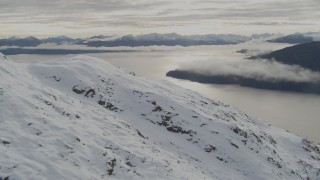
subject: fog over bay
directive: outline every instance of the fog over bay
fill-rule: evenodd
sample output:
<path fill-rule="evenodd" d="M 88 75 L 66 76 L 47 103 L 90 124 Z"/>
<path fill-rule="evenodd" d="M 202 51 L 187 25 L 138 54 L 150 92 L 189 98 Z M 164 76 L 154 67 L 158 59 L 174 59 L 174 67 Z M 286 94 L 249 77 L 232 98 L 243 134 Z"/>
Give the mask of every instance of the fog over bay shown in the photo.
<path fill-rule="evenodd" d="M 202 61 L 198 61 L 186 64 L 181 67 L 182 70 L 191 71 L 196 73 L 210 76 L 221 75 L 242 76 L 240 77 L 253 78 L 258 80 L 275 81 L 284 80 L 289 81 L 298 82 L 319 83 L 320 79 L 320 73 L 305 69 L 299 66 L 293 65 L 286 65 L 275 61 L 263 60 L 241 60 L 219 59 L 213 59 L 215 60 Z"/>

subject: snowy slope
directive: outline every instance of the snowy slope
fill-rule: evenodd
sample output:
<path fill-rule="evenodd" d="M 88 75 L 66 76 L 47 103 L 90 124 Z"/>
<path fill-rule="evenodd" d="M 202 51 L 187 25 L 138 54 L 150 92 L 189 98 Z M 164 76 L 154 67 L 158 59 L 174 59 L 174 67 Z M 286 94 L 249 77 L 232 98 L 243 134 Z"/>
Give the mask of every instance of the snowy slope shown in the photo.
<path fill-rule="evenodd" d="M 0 60 L 7 60 L 7 57 L 3 54 L 0 52 Z"/>
<path fill-rule="evenodd" d="M 320 156 L 318 147 L 303 139 L 248 116 L 234 108 L 217 101 L 208 99 L 196 93 L 176 86 L 167 82 L 156 82 L 134 76 L 134 74 L 112 66 L 104 61 L 84 56 L 69 56 L 65 58 L 44 62 L 18 63 L 8 60 L 0 60 L 0 131 L 0 178 L 23 179 L 176 179 L 320 179 Z"/>

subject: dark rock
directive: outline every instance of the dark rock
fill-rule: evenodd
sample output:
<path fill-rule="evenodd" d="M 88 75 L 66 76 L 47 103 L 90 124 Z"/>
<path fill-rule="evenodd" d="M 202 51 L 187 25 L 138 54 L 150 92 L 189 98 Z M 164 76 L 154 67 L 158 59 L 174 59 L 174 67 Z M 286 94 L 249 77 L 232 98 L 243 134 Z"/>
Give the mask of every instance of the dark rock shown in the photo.
<path fill-rule="evenodd" d="M 231 142 L 230 143 L 231 145 L 238 149 L 239 149 L 239 146 Z"/>
<path fill-rule="evenodd" d="M 100 100 L 99 99 L 98 104 L 103 106 L 104 105 L 106 104 L 106 101 Z"/>
<path fill-rule="evenodd" d="M 278 162 L 272 158 L 270 157 L 268 157 L 268 161 L 278 167 L 278 168 L 282 168 L 282 165 Z"/>
<path fill-rule="evenodd" d="M 211 145 L 206 145 L 204 149 L 204 151 L 209 153 L 216 150 L 216 147 L 215 147 Z"/>
<path fill-rule="evenodd" d="M 2 145 L 7 145 L 12 144 L 8 141 L 2 140 L 0 140 L 0 143 L 4 144 Z"/>
<path fill-rule="evenodd" d="M 105 107 L 105 108 L 115 112 L 118 112 L 119 110 L 119 108 L 118 108 L 111 103 L 109 101 L 106 106 Z"/>
<path fill-rule="evenodd" d="M 244 138 L 248 138 L 248 133 L 246 131 L 239 129 L 241 128 L 236 127 L 231 129 L 233 130 L 233 132 L 240 135 L 241 136 L 246 137 Z"/>
<path fill-rule="evenodd" d="M 1 177 L 0 176 L 0 180 L 9 180 L 9 176 L 3 178 Z"/>
<path fill-rule="evenodd" d="M 148 139 L 149 138 L 144 136 L 144 134 L 143 136 L 139 130 L 136 130 L 138 134 L 138 135 L 144 139 Z"/>
<path fill-rule="evenodd" d="M 186 134 L 190 134 L 192 132 L 189 130 L 187 131 L 182 129 L 181 127 L 172 125 L 173 126 L 167 127 L 167 129 L 168 131 L 176 133 Z"/>
<path fill-rule="evenodd" d="M 161 119 L 164 121 L 170 121 L 172 117 L 163 115 L 161 115 Z"/>
<path fill-rule="evenodd" d="M 132 163 L 129 161 L 128 160 L 125 164 L 131 167 L 133 167 Z"/>
<path fill-rule="evenodd" d="M 224 159 L 219 157 L 215 157 L 219 160 L 222 161 L 224 161 Z"/>
<path fill-rule="evenodd" d="M 158 106 L 156 107 L 151 111 L 156 112 L 158 112 L 156 111 L 161 112 L 163 110 L 162 107 Z"/>
<path fill-rule="evenodd" d="M 262 144 L 262 141 L 260 137 L 259 137 L 254 133 L 251 134 L 256 138 L 256 139 L 258 142 Z"/>
<path fill-rule="evenodd" d="M 95 90 L 93 89 L 89 89 L 85 94 L 84 96 L 86 97 L 90 97 L 93 98 L 96 94 Z"/>
<path fill-rule="evenodd" d="M 79 94 L 83 94 L 87 91 L 84 89 L 77 89 L 78 85 L 75 85 L 72 89 L 75 93 Z"/>
<path fill-rule="evenodd" d="M 53 79 L 58 82 L 61 81 L 61 78 L 57 78 L 56 76 L 52 76 Z"/>
<path fill-rule="evenodd" d="M 109 176 L 113 175 L 114 169 L 114 168 L 116 165 L 116 160 L 115 157 L 112 161 L 111 159 L 111 162 L 106 163 L 111 166 L 110 167 L 107 171 Z"/>

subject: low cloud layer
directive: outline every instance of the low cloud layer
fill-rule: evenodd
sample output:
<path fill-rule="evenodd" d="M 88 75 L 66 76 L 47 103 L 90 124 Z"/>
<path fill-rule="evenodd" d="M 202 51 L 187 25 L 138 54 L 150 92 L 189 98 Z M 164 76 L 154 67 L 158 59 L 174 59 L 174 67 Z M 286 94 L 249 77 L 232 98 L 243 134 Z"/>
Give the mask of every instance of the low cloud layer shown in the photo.
<path fill-rule="evenodd" d="M 265 60 L 210 60 L 206 61 L 198 61 L 186 64 L 183 65 L 180 69 L 194 72 L 205 75 L 209 75 L 213 76 L 218 75 L 239 76 L 249 78 L 253 78 L 258 80 L 275 81 L 282 81 L 301 82 L 316 83 L 320 83 L 320 73 L 311 71 L 298 66 L 294 66 L 282 64 L 275 61 Z"/>

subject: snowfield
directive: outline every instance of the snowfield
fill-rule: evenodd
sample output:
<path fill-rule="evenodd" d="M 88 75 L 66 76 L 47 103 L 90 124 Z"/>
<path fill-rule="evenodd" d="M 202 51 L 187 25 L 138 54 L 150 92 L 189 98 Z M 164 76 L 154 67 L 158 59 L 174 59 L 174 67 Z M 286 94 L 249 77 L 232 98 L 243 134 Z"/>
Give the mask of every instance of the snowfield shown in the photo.
<path fill-rule="evenodd" d="M 68 56 L 62 59 L 41 62 L 17 63 L 6 58 L 0 54 L 0 179 L 8 176 L 10 180 L 31 179 L 150 179 L 224 179 L 320 179 L 320 154 L 319 147 L 302 138 L 262 122 L 218 101 L 208 99 L 199 94 L 176 86 L 166 81 L 158 82 L 144 79 L 122 69 L 114 67 L 105 61 L 85 56 Z"/>

